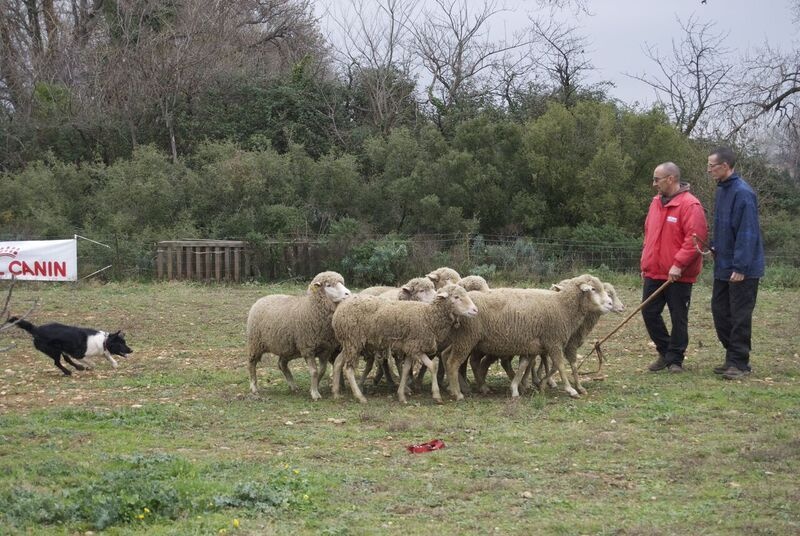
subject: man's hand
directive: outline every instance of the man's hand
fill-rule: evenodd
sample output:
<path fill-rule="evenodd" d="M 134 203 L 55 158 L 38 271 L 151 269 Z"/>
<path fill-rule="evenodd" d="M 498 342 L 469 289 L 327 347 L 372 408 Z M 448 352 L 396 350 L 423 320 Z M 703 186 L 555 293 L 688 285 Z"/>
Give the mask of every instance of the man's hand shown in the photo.
<path fill-rule="evenodd" d="M 736 272 L 731 272 L 730 282 L 734 282 L 737 283 L 743 281 L 745 278 L 744 274 Z"/>
<path fill-rule="evenodd" d="M 682 269 L 676 266 L 676 265 L 672 265 L 670 269 L 668 274 L 669 278 L 670 281 L 674 282 L 679 279 L 682 273 Z"/>

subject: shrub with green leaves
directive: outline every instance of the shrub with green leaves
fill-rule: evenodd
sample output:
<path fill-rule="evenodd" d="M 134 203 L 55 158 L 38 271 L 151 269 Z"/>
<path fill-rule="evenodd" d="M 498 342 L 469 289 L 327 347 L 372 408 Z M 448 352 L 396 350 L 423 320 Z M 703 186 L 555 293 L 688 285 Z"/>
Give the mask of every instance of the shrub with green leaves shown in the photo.
<path fill-rule="evenodd" d="M 392 235 L 376 240 L 369 240 L 352 248 L 341 262 L 341 271 L 346 280 L 354 285 L 385 284 L 394 284 L 405 270 L 409 252 L 407 241 Z"/>

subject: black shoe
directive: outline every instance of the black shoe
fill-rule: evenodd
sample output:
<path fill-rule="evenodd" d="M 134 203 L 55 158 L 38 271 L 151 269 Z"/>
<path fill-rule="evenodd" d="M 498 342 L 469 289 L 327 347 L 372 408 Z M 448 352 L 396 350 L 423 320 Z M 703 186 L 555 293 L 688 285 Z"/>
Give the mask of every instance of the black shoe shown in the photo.
<path fill-rule="evenodd" d="M 659 357 L 648 366 L 648 370 L 652 372 L 656 372 L 668 367 L 670 363 L 666 361 L 665 357 L 660 355 Z"/>
<path fill-rule="evenodd" d="M 717 366 L 713 368 L 713 372 L 714 374 L 718 374 L 720 375 L 725 373 L 730 367 L 727 363 L 724 363 L 724 364 Z"/>
<path fill-rule="evenodd" d="M 736 380 L 743 379 L 750 375 L 751 371 L 747 370 L 743 370 L 733 366 L 729 366 L 722 375 L 723 378 L 729 380 Z"/>
<path fill-rule="evenodd" d="M 683 373 L 684 371 L 682 364 L 672 363 L 674 364 L 669 365 L 668 370 L 671 373 Z"/>

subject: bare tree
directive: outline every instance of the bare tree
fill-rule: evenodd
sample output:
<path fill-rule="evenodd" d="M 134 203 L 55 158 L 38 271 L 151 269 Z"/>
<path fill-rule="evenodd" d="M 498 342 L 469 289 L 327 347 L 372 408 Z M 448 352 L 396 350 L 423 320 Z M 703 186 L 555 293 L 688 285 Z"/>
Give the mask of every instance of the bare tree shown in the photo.
<path fill-rule="evenodd" d="M 539 8 L 550 8 L 551 15 L 557 11 L 562 10 L 570 10 L 576 14 L 583 13 L 591 15 L 589 8 L 590 0 L 535 0 Z"/>
<path fill-rule="evenodd" d="M 677 127 L 686 135 L 690 135 L 698 129 L 705 129 L 709 115 L 727 105 L 733 65 L 728 59 L 729 52 L 723 45 L 727 33 L 714 33 L 714 23 L 699 23 L 695 18 L 691 18 L 685 23 L 679 20 L 683 33 L 681 40 L 672 42 L 672 52 L 670 56 L 663 56 L 652 46 L 646 45 L 646 55 L 658 66 L 659 74 L 651 76 L 645 75 L 628 75 L 649 85 L 656 91 L 658 100 L 664 107 Z"/>
<path fill-rule="evenodd" d="M 164 124 L 173 158 L 177 158 L 176 109 L 217 81 L 239 77 L 262 79 L 276 76 L 310 52 L 315 54 L 323 49 L 322 40 L 310 11 L 310 0 L 116 0 L 0 0 L 0 106 L 18 121 L 34 124 L 37 119 L 32 112 L 35 104 L 58 105 L 61 116 L 42 118 L 51 125 L 55 121 L 68 122 L 80 132 L 82 124 L 107 125 L 121 116 L 129 127 L 134 146 L 143 120 L 159 119 Z"/>
<path fill-rule="evenodd" d="M 800 50 L 796 49 L 785 53 L 766 45 L 754 53 L 746 56 L 744 60 L 743 75 L 731 89 L 731 96 L 727 111 L 729 123 L 729 135 L 736 135 L 745 128 L 756 123 L 794 124 L 795 130 L 799 125 L 795 123 L 798 117 L 798 109 L 800 105 Z"/>
<path fill-rule="evenodd" d="M 544 70 L 554 87 L 556 96 L 561 103 L 568 107 L 574 105 L 577 101 L 579 91 L 583 86 L 586 72 L 595 69 L 585 53 L 588 45 L 586 38 L 578 35 L 576 27 L 557 22 L 551 20 L 546 21 L 538 20 L 532 20 L 532 31 L 535 41 L 542 46 L 543 53 L 538 62 L 539 67 Z"/>
<path fill-rule="evenodd" d="M 788 170 L 791 177 L 800 184 L 800 109 L 795 108 L 793 112 L 793 117 L 781 125 L 777 125 L 775 136 L 772 138 L 777 147 L 775 158 L 777 162 Z"/>
<path fill-rule="evenodd" d="M 496 87 L 497 99 L 509 112 L 514 113 L 519 109 L 526 96 L 533 94 L 539 94 L 544 92 L 543 84 L 537 77 L 537 68 L 543 59 L 533 47 L 529 47 L 525 52 L 514 57 L 507 57 L 501 62 L 496 71 Z"/>
<path fill-rule="evenodd" d="M 382 0 L 376 3 L 363 0 L 351 0 L 348 10 L 332 16 L 342 36 L 340 40 L 332 39 L 336 53 L 335 57 L 348 84 L 361 99 L 348 103 L 354 112 L 364 117 L 384 133 L 388 133 L 415 105 L 412 66 L 413 57 L 409 47 L 410 29 L 413 25 L 413 15 L 416 11 L 418 1 Z"/>
<path fill-rule="evenodd" d="M 431 79 L 427 89 L 428 100 L 436 109 L 439 119 L 460 102 L 468 102 L 492 94 L 491 74 L 501 69 L 508 54 L 530 43 L 526 36 L 513 36 L 510 42 L 503 41 L 493 42 L 489 37 L 489 23 L 494 16 L 503 11 L 494 0 L 485 0 L 475 13 L 471 12 L 465 0 L 434 0 L 436 8 L 425 13 L 421 23 L 414 28 L 415 48 L 424 68 L 428 71 Z"/>

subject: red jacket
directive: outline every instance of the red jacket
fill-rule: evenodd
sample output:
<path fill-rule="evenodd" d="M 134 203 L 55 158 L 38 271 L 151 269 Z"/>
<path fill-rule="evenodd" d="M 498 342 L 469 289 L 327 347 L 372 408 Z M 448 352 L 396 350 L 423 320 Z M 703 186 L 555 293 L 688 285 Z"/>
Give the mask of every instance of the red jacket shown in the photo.
<path fill-rule="evenodd" d="M 703 208 L 699 200 L 687 190 L 676 194 L 666 205 L 662 204 L 661 195 L 656 195 L 652 200 L 644 226 L 644 243 L 641 260 L 641 270 L 644 277 L 659 280 L 667 280 L 670 267 L 674 264 L 683 270 L 678 282 L 694 283 L 702 268 L 702 256 L 697 252 L 691 235 L 696 234 L 703 240 L 707 241 L 707 225 Z"/>

